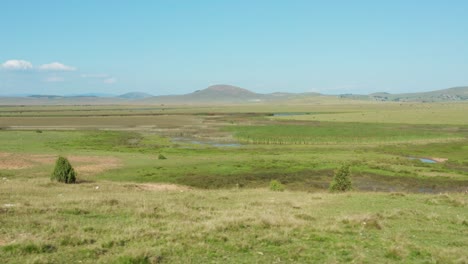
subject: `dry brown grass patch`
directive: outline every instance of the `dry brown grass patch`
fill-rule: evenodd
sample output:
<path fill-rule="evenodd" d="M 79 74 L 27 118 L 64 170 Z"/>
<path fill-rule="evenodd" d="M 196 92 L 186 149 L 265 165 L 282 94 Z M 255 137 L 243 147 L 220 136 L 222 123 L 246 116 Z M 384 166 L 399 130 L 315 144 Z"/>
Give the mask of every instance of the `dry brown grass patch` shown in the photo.
<path fill-rule="evenodd" d="M 51 155 L 42 155 L 22 154 L 10 153 L 2 152 L 0 155 L 0 169 L 12 170 L 16 170 L 29 168 L 45 163 L 50 160 L 50 161 L 54 161 L 53 160 Z"/>
<path fill-rule="evenodd" d="M 3 246 L 8 244 L 8 242 L 7 241 L 0 238 L 0 246 Z"/>
<path fill-rule="evenodd" d="M 443 158 L 431 157 L 430 159 L 435 161 L 439 163 L 445 162 L 449 159 L 446 158 Z"/>
<path fill-rule="evenodd" d="M 69 160 L 74 166 L 76 170 L 79 174 L 88 175 L 99 173 L 108 170 L 118 168 L 122 165 L 120 159 L 113 157 L 105 156 L 68 156 Z"/>
<path fill-rule="evenodd" d="M 154 191 L 186 191 L 191 189 L 190 187 L 173 184 L 156 184 L 150 183 L 152 184 L 147 183 L 149 184 L 140 184 L 136 185 L 136 187 L 143 190 Z"/>
<path fill-rule="evenodd" d="M 351 215 L 343 217 L 341 220 L 342 223 L 353 227 L 360 227 L 364 229 L 370 229 L 375 228 L 373 229 L 381 230 L 383 227 L 381 220 L 382 217 L 380 215 L 370 214 L 359 214 L 357 215 Z"/>
<path fill-rule="evenodd" d="M 53 165 L 58 156 L 49 154 L 23 154 L 0 152 L 0 169 L 13 170 L 17 170 L 26 169 L 42 165 Z M 120 159 L 114 157 L 102 156 L 69 156 L 68 158 L 78 173 L 84 175 L 90 175 L 103 172 L 104 171 L 120 167 L 121 163 Z"/>

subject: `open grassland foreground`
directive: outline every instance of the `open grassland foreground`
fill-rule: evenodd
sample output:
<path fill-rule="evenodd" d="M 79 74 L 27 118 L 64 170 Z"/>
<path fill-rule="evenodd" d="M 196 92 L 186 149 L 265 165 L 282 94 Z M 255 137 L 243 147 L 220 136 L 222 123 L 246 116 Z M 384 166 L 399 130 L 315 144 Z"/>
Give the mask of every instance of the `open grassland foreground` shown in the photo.
<path fill-rule="evenodd" d="M 237 106 L 52 106 L 0 107 L 0 257 L 5 263 L 220 263 L 333 263 L 340 262 L 373 263 L 401 262 L 412 263 L 467 263 L 468 212 L 467 208 L 468 172 L 468 104 L 459 103 L 449 104 L 333 103 L 282 105 L 256 104 Z M 51 182 L 49 178 L 58 155 L 67 157 L 78 174 L 78 184 L 68 185 Z M 350 164 L 353 192 L 335 195 L 327 191 L 335 170 L 343 164 Z M 267 188 L 272 180 L 278 181 L 287 191 L 277 193 Z"/>
<path fill-rule="evenodd" d="M 0 249 L 3 263 L 230 263 L 334 263 L 338 262 L 373 263 L 403 262 L 410 263 L 466 263 L 468 216 L 466 195 L 458 193 L 432 195 L 422 194 L 353 192 L 342 194 L 296 192 L 292 191 L 276 192 L 264 189 L 239 189 L 205 190 L 178 188 L 165 189 L 149 188 L 148 184 L 122 183 L 99 181 L 70 185 L 51 183 L 47 178 L 19 179 L 13 177 L 2 181 L 0 185 L 1 234 Z"/>

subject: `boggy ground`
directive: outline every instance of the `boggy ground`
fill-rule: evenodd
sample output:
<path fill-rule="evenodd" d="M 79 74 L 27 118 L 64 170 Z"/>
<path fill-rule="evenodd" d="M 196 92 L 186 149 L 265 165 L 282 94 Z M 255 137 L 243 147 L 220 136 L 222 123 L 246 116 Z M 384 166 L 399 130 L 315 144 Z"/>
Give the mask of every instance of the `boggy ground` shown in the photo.
<path fill-rule="evenodd" d="M 414 263 L 466 263 L 467 232 L 468 148 L 468 121 L 464 115 L 467 104 L 448 106 L 437 104 L 400 105 L 351 103 L 332 105 L 283 105 L 161 108 L 101 107 L 0 107 L 0 255 L 5 263 L 58 263 L 62 262 L 107 263 L 197 263 L 216 262 L 239 263 L 331 263 L 342 262 L 375 263 L 399 262 Z M 55 159 L 59 155 L 68 157 L 78 173 L 79 185 L 63 185 L 49 181 Z M 326 191 L 335 170 L 344 163 L 350 163 L 354 190 L 347 194 L 331 194 Z M 273 192 L 266 189 L 271 180 L 278 180 L 286 186 L 286 192 Z M 384 124 L 375 121 L 375 112 L 388 114 Z M 275 110 L 284 113 L 294 111 L 308 114 L 273 116 Z M 426 124 L 420 117 L 430 116 L 434 110 L 442 110 Z M 413 158 L 430 158 L 439 161 L 431 165 Z M 411 114 L 402 114 L 412 109 L 418 110 Z"/>
<path fill-rule="evenodd" d="M 414 143 L 382 145 L 352 145 L 348 143 L 331 145 L 282 145 L 266 144 L 242 145 L 238 147 L 218 147 L 207 145 L 177 142 L 153 133 L 120 131 L 34 131 L 7 131 L 0 131 L 0 137 L 4 143 L 0 146 L 0 175 L 17 178 L 49 177 L 55 160 L 58 155 L 67 156 L 75 167 L 81 180 L 93 180 L 101 179 L 123 181 L 171 183 L 209 189 L 241 187 L 249 188 L 266 187 L 270 181 L 275 179 L 281 181 L 288 189 L 309 191 L 326 190 L 336 168 L 346 162 L 351 164 L 355 190 L 378 191 L 441 192 L 465 192 L 468 186 L 467 180 L 468 164 L 463 146 L 466 141 L 460 140 L 426 144 Z M 410 158 L 415 156 L 426 157 L 444 157 L 448 160 L 433 164 L 426 164 Z M 159 159 L 159 154 L 163 154 L 166 159 Z"/>

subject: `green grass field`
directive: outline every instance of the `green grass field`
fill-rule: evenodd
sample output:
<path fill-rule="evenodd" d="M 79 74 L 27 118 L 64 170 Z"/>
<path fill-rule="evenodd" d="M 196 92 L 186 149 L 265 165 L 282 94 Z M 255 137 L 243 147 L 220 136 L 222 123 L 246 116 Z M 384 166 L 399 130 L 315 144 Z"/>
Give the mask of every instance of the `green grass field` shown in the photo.
<path fill-rule="evenodd" d="M 448 132 L 446 126 L 398 125 L 387 124 L 357 123 L 317 122 L 315 123 L 296 125 L 286 125 L 246 126 L 237 126 L 230 129 L 241 142 L 246 142 L 254 144 L 293 144 L 297 145 L 318 144 L 351 144 L 355 145 L 383 143 L 429 141 L 448 141 L 446 140 L 461 138 L 458 127 Z"/>
<path fill-rule="evenodd" d="M 50 182 L 46 179 L 21 180 L 12 178 L 1 182 L 1 254 L 3 263 L 55 263 L 64 261 L 86 263 L 200 263 L 215 262 L 238 263 L 309 263 L 313 262 L 332 263 L 338 262 L 381 263 L 398 262 L 415 263 L 463 263 L 468 261 L 466 254 L 468 219 L 466 194 L 429 195 L 394 193 L 357 193 L 341 194 L 290 192 L 275 192 L 263 189 L 201 190 L 178 190 L 166 191 L 147 189 L 138 184 L 101 181 L 68 186 Z"/>
<path fill-rule="evenodd" d="M 297 102 L 293 105 L 197 106 L 171 106 L 162 110 L 160 106 L 50 106 L 0 107 L 0 254 L 5 263 L 55 263 L 64 261 L 90 263 L 205 263 L 209 262 L 248 263 L 334 263 L 339 262 L 376 263 L 466 263 L 467 232 L 468 150 L 468 123 L 465 115 L 467 104 L 408 104 L 337 101 Z M 57 155 L 69 157 L 78 174 L 79 184 L 65 186 L 49 180 Z M 332 194 L 327 191 L 335 170 L 345 163 L 350 164 L 354 189 L 350 194 Z M 286 192 L 274 192 L 267 189 L 272 180 L 279 180 L 286 187 Z M 437 163 L 422 163 L 418 158 L 434 159 Z"/>
<path fill-rule="evenodd" d="M 468 103 L 462 103 L 386 103 L 380 105 L 370 104 L 366 104 L 350 107 L 346 107 L 344 111 L 333 111 L 337 113 L 332 113 L 324 115 L 317 115 L 313 114 L 307 115 L 283 116 L 275 117 L 275 119 L 298 120 L 328 121 L 341 122 L 387 123 L 402 124 L 432 124 L 455 125 L 468 125 L 468 117 L 464 114 L 468 112 Z"/>

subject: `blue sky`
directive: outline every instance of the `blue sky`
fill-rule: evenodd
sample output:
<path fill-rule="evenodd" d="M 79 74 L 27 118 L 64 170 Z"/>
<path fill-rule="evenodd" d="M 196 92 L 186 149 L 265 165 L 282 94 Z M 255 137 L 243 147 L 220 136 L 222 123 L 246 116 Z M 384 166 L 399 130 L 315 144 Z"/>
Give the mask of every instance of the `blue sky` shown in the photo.
<path fill-rule="evenodd" d="M 202 1 L 118 1 L 72 0 L 68 1 L 2 0 L 0 4 L 0 94 L 76 94 L 93 92 L 117 94 L 132 91 L 144 91 L 155 95 L 188 93 L 218 83 L 237 85 L 258 92 L 288 91 L 293 92 L 351 93 L 427 91 L 468 84 L 468 1 L 406 1 L 315 1 L 311 0 L 270 1 Z"/>

